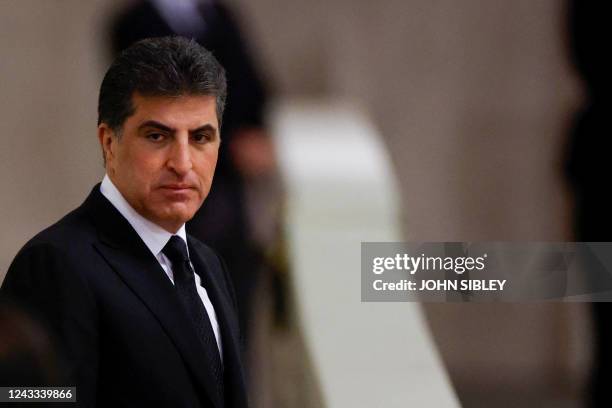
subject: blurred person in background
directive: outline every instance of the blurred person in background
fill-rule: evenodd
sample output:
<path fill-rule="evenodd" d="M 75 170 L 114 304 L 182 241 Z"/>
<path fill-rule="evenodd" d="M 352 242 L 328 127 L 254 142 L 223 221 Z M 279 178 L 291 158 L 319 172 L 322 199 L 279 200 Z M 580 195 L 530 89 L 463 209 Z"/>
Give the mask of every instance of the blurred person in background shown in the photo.
<path fill-rule="evenodd" d="M 107 71 L 100 88 L 98 111 L 98 138 L 103 152 L 106 174 L 81 206 L 30 240 L 15 257 L 2 284 L 2 294 L 11 296 L 35 311 L 36 317 L 47 324 L 56 338 L 65 364 L 66 385 L 76 386 L 77 406 L 126 407 L 248 407 L 240 351 L 240 336 L 234 290 L 223 260 L 210 248 L 185 232 L 185 224 L 201 206 L 210 189 L 217 161 L 226 89 L 224 70 L 212 54 L 194 41 L 179 37 L 165 37 L 140 41 L 122 52 Z"/>
<path fill-rule="evenodd" d="M 608 100 L 610 96 L 610 61 L 601 46 L 608 37 L 608 30 L 603 3 L 575 1 L 570 2 L 570 46 L 574 65 L 581 77 L 586 91 L 582 109 L 576 115 L 573 129 L 570 135 L 567 168 L 567 175 L 574 193 L 575 203 L 575 236 L 578 241 L 591 242 L 601 241 L 606 242 L 612 241 L 612 196 L 606 193 L 607 177 L 610 172 L 609 156 L 612 146 L 610 117 L 612 113 Z M 594 364 L 588 396 L 590 405 L 594 407 L 612 407 L 612 393 L 608 388 L 612 380 L 612 304 L 605 302 L 594 302 L 592 306 L 594 321 Z"/>
<path fill-rule="evenodd" d="M 266 249 L 272 246 L 274 238 L 275 220 L 271 220 L 272 233 L 256 234 L 254 216 L 264 218 L 263 214 L 248 210 L 247 187 L 269 178 L 274 171 L 274 155 L 272 145 L 267 133 L 264 115 L 267 99 L 267 93 L 250 53 L 247 40 L 242 34 L 238 22 L 226 5 L 216 0 L 151 0 L 136 2 L 120 12 L 111 22 L 110 31 L 113 52 L 117 53 L 142 38 L 176 35 L 194 39 L 213 53 L 225 69 L 228 81 L 228 96 L 222 130 L 222 142 L 212 190 L 204 205 L 187 226 L 189 232 L 218 251 L 226 261 L 236 289 L 242 331 L 247 347 L 252 316 L 253 297 L 266 262 Z"/>

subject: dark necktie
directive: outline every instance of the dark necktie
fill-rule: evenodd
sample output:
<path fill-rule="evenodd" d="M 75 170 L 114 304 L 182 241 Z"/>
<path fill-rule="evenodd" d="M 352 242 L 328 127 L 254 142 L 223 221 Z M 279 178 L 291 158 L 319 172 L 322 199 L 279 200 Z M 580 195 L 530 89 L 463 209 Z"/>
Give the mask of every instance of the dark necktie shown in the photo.
<path fill-rule="evenodd" d="M 220 397 L 223 398 L 223 369 L 216 340 L 208 314 L 197 292 L 193 269 L 189 261 L 186 244 L 183 239 L 178 236 L 173 235 L 165 246 L 162 251 L 172 263 L 172 269 L 174 277 L 174 282 L 176 290 L 185 308 L 188 315 L 193 322 L 199 337 L 202 341 L 206 356 L 218 389 Z"/>

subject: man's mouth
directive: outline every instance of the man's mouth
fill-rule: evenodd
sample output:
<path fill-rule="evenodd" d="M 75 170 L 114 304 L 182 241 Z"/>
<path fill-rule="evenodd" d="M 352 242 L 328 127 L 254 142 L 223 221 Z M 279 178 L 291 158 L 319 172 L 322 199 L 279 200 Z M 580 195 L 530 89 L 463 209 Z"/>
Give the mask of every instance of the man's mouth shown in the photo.
<path fill-rule="evenodd" d="M 172 189 L 180 190 L 185 189 L 190 189 L 194 187 L 190 184 L 183 184 L 177 183 L 179 184 L 170 184 L 162 185 L 161 188 Z"/>

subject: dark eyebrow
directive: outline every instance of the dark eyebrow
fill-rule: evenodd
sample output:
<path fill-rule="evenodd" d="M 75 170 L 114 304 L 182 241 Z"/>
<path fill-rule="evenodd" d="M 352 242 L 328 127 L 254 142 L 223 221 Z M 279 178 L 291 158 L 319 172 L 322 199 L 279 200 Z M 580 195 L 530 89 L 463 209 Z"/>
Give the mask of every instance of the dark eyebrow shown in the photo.
<path fill-rule="evenodd" d="M 175 130 L 159 122 L 153 120 L 149 120 L 139 125 L 138 129 L 140 130 L 147 127 L 152 127 L 164 131 L 171 133 Z M 189 131 L 191 133 L 196 133 L 206 131 L 211 131 L 215 134 L 217 130 L 213 125 L 207 124 L 194 129 Z"/>
<path fill-rule="evenodd" d="M 206 131 L 210 131 L 216 134 L 216 128 L 213 126 L 209 124 L 208 124 L 201 126 L 193 130 L 190 130 L 190 133 L 197 133 Z"/>
<path fill-rule="evenodd" d="M 147 127 L 151 127 L 168 132 L 172 132 L 175 131 L 171 128 L 159 122 L 153 120 L 149 120 L 139 125 L 138 129 L 140 130 Z"/>

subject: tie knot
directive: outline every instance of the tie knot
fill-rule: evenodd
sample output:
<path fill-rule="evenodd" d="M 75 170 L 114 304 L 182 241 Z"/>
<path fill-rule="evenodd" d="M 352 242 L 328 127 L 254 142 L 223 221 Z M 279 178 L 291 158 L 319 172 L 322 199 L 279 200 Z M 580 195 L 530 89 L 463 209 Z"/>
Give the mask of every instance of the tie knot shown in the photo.
<path fill-rule="evenodd" d="M 173 264 L 182 263 L 189 260 L 186 244 L 183 239 L 176 235 L 173 235 L 165 246 L 162 251 L 168 258 Z"/>

